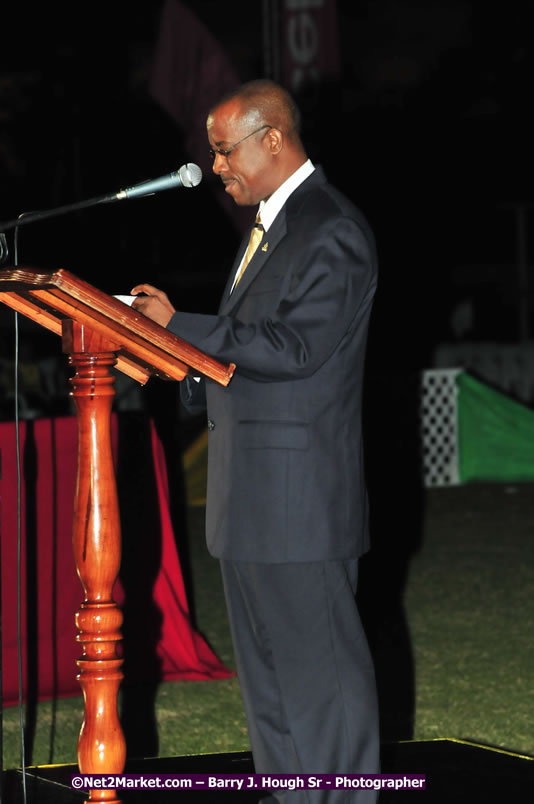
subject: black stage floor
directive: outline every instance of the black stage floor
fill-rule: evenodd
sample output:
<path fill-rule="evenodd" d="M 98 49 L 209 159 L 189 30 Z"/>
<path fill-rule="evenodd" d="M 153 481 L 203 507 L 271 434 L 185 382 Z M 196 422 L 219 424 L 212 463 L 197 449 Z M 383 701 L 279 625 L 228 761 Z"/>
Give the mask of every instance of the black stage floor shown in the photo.
<path fill-rule="evenodd" d="M 413 741 L 383 745 L 382 754 L 382 773 L 426 773 L 426 791 L 382 792 L 379 804 L 398 804 L 455 802 L 477 802 L 487 800 L 502 800 L 519 801 L 530 800 L 534 789 L 534 760 L 471 743 L 445 739 L 429 741 Z M 251 756 L 248 752 L 197 756 L 133 760 L 128 763 L 125 773 L 178 774 L 184 773 L 217 774 L 248 774 L 254 772 Z M 78 771 L 75 765 L 29 767 L 26 778 L 27 804 L 81 804 L 89 795 L 70 789 L 71 776 Z M 123 792 L 120 799 L 127 804 L 166 804 L 179 802 L 183 804 L 226 804 L 239 801 L 243 804 L 255 804 L 267 793 L 258 791 L 200 791 L 148 792 L 137 790 Z M 10 770 L 3 773 L 3 791 L 1 804 L 23 804 L 22 775 L 19 770 Z"/>

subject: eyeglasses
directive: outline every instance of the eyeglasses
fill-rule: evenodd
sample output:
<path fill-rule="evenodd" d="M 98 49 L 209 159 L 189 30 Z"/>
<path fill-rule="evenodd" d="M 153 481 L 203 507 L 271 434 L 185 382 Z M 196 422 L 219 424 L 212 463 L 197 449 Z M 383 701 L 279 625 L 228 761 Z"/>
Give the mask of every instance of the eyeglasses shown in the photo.
<path fill-rule="evenodd" d="M 250 137 L 266 128 L 269 129 L 273 127 L 268 124 L 264 124 L 259 128 L 253 131 L 226 149 L 218 148 L 220 149 L 210 149 L 209 152 L 212 159 L 215 159 L 217 155 L 228 158 L 230 154 L 237 146 Z"/>

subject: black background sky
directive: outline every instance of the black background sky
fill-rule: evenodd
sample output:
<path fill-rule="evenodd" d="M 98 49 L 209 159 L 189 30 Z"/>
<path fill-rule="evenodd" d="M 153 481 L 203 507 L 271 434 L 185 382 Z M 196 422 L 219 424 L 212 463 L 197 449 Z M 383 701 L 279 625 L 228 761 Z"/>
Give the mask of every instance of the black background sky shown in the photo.
<path fill-rule="evenodd" d="M 428 366 L 435 343 L 451 339 L 450 316 L 457 302 L 469 299 L 476 313 L 469 338 L 517 339 L 516 206 L 532 200 L 532 134 L 531 109 L 533 66 L 529 2 L 506 3 L 372 0 L 338 0 L 342 74 L 339 81 L 305 102 L 305 136 L 312 156 L 368 216 L 376 233 L 381 261 L 381 284 L 375 312 L 374 340 L 380 360 Z M 180 129 L 149 95 L 148 84 L 162 1 L 116 2 L 83 4 L 7 4 L 2 11 L 0 57 L 0 220 L 9 220 L 24 211 L 49 208 L 106 193 L 173 170 L 188 159 Z M 153 198 L 88 211 L 21 230 L 19 263 L 68 269 L 111 293 L 128 292 L 134 282 L 149 280 L 164 287 L 179 307 L 213 310 L 239 237 L 202 185 L 198 190 L 165 192 Z M 222 43 L 243 81 L 263 74 L 261 1 L 218 3 L 200 0 L 188 4 Z"/>

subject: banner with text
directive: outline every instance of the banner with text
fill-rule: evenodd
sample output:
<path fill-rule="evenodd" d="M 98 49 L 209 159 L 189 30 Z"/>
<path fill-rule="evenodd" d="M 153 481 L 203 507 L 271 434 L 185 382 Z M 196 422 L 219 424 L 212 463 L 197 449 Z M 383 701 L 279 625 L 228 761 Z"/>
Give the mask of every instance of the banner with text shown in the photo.
<path fill-rule="evenodd" d="M 280 0 L 279 12 L 280 16 L 280 82 L 295 94 L 304 86 L 338 78 L 340 71 L 339 38 L 338 34 L 336 0 Z"/>

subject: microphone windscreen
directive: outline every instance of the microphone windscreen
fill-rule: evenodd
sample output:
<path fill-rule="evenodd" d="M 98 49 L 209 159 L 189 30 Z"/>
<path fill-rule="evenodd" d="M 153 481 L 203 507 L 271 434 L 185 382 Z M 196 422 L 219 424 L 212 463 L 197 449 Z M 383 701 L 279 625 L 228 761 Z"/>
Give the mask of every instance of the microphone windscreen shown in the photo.
<path fill-rule="evenodd" d="M 180 168 L 178 172 L 182 183 L 184 187 L 194 187 L 201 183 L 202 177 L 202 171 L 200 167 L 193 163 L 187 163 Z"/>

